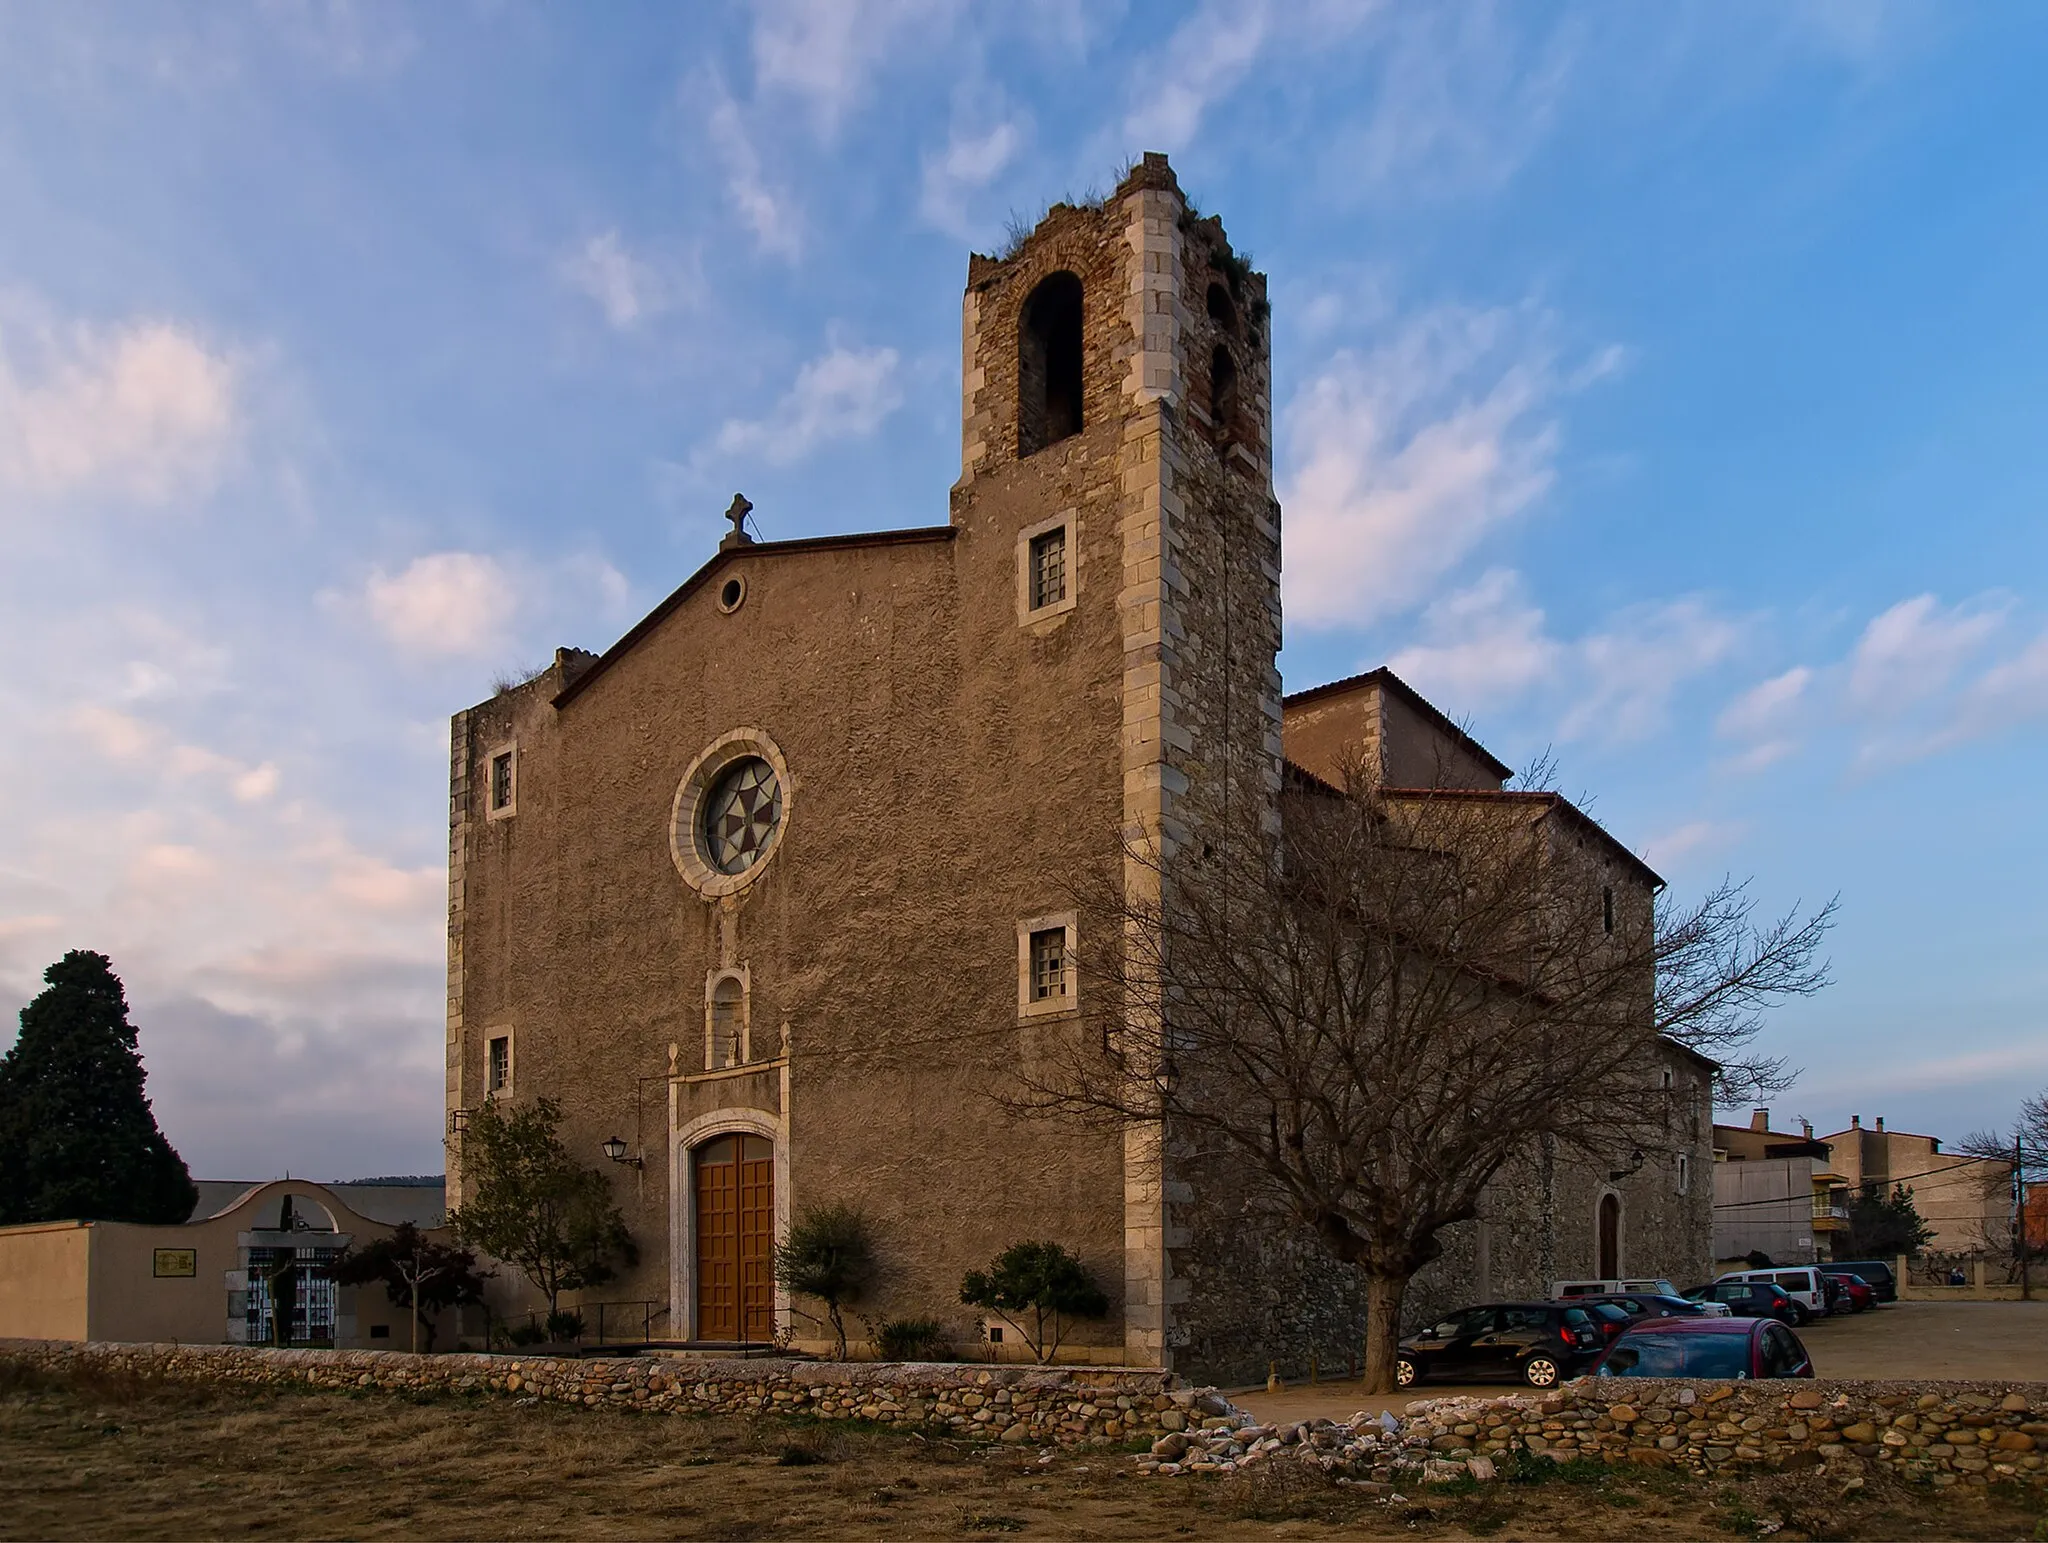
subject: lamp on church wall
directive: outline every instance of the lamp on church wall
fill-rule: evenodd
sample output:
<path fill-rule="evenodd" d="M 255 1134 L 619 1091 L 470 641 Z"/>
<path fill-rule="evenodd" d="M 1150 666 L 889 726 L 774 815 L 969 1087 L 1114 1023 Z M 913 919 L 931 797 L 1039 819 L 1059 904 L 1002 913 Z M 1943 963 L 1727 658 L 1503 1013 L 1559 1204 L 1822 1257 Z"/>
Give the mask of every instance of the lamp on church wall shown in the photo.
<path fill-rule="evenodd" d="M 602 1143 L 602 1152 L 612 1162 L 628 1165 L 637 1169 L 643 1166 L 643 1159 L 637 1155 L 628 1155 L 628 1145 L 624 1139 L 614 1135 Z"/>

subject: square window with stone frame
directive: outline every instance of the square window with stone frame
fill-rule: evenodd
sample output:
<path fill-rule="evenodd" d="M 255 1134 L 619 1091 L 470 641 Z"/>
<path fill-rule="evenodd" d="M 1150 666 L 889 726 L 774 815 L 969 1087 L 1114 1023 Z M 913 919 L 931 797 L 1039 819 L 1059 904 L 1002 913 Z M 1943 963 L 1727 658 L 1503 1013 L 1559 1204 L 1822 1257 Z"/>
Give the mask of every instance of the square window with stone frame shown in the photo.
<path fill-rule="evenodd" d="M 1029 602 L 1031 610 L 1038 610 L 1058 603 L 1066 597 L 1067 570 L 1066 529 L 1063 525 L 1043 532 L 1031 538 L 1029 545 Z"/>

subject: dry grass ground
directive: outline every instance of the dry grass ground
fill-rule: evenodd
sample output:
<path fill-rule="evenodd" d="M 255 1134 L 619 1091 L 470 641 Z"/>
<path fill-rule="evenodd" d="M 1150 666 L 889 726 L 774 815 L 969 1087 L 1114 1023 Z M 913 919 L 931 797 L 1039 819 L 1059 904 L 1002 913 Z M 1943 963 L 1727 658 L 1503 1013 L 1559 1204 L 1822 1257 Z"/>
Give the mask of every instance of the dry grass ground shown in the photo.
<path fill-rule="evenodd" d="M 1810 1473 L 1704 1485 L 1662 1474 L 1538 1468 L 1543 1481 L 1440 1487 L 1391 1504 L 1278 1467 L 1220 1480 L 1139 1480 L 1123 1454 L 989 1450 L 886 1431 L 766 1420 L 692 1419 L 487 1401 L 408 1401 L 387 1395 L 229 1391 L 96 1378 L 55 1379 L 0 1361 L 0 1538 L 403 1537 L 426 1538 L 768 1538 L 772 1537 L 1321 1538 L 2048 1538 L 2040 1498 L 2005 1492 L 1954 1499 L 1880 1488 L 1848 1501 Z"/>

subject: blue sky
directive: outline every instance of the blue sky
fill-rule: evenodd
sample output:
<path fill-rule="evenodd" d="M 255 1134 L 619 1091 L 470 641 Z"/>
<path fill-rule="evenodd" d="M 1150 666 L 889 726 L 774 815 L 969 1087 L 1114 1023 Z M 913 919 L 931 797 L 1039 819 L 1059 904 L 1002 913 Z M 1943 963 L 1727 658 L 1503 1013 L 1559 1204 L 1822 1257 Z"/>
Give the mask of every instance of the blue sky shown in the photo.
<path fill-rule="evenodd" d="M 1290 689 L 1388 661 L 1514 763 L 1553 749 L 1567 786 L 1687 895 L 1733 871 L 1771 908 L 1842 894 L 1833 990 L 1775 1016 L 1767 1039 L 1806 1071 L 1776 1111 L 1833 1130 L 1853 1112 L 1955 1139 L 2048 1083 L 2040 761 L 2048 739 L 2048 306 L 2047 118 L 2048 26 L 2031 6 L 1800 4 L 970 6 L 951 0 L 779 0 L 754 6 L 562 6 L 274 4 L 0 6 L 0 676 L 0 1004 L 24 1002 L 65 947 L 102 948 L 127 978 L 164 1127 L 204 1176 L 438 1169 L 447 716 L 561 642 L 603 648 L 709 553 L 736 487 L 771 537 L 941 521 L 958 458 L 958 305 L 968 251 L 1154 148 L 1272 277 Z"/>

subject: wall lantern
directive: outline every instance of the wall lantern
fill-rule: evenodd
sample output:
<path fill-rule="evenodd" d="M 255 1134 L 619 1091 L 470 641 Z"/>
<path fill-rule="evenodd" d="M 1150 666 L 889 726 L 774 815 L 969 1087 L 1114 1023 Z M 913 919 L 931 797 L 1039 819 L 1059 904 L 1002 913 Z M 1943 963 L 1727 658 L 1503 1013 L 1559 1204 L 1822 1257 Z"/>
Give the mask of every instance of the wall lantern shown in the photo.
<path fill-rule="evenodd" d="M 614 1135 L 603 1142 L 602 1147 L 605 1156 L 614 1163 L 626 1164 L 638 1168 L 642 1166 L 642 1159 L 637 1156 L 628 1156 L 628 1147 L 624 1139 Z"/>

